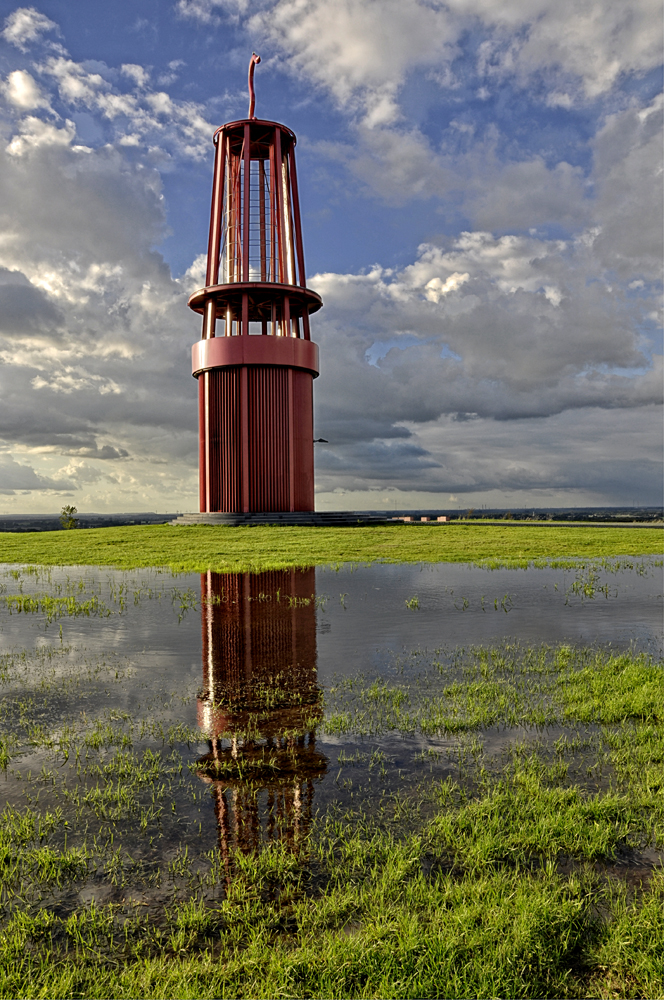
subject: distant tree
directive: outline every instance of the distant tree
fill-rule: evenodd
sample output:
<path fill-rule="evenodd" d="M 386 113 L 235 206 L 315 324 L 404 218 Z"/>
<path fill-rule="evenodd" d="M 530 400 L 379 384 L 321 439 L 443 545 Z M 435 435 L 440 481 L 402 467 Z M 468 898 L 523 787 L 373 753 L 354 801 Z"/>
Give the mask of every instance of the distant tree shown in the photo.
<path fill-rule="evenodd" d="M 77 514 L 77 507 L 70 505 L 66 505 L 61 508 L 60 521 L 63 529 L 73 529 L 78 528 L 79 524 L 78 519 L 73 516 Z"/>
<path fill-rule="evenodd" d="M 508 511 L 503 515 L 503 519 L 508 520 L 514 519 L 511 511 Z"/>

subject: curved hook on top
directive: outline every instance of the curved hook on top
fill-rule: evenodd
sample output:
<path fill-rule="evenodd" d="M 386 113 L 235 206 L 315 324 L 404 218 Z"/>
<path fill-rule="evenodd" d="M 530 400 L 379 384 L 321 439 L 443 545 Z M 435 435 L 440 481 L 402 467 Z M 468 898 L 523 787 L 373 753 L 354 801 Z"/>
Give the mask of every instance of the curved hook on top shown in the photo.
<path fill-rule="evenodd" d="M 250 61 L 248 75 L 249 99 L 250 97 L 249 105 L 248 118 L 251 119 L 256 118 L 254 113 L 255 107 L 254 74 L 255 67 L 261 60 L 260 56 L 253 52 Z"/>

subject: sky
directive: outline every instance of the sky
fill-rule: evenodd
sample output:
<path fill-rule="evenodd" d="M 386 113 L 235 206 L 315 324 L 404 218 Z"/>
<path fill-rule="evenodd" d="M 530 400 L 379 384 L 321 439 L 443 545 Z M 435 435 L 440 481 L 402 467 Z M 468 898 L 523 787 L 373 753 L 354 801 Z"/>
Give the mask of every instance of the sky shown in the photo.
<path fill-rule="evenodd" d="M 47 513 L 70 503 L 87 512 L 197 510 L 197 385 L 190 372 L 191 344 L 200 337 L 200 320 L 186 305 L 189 293 L 204 284 L 214 128 L 247 115 L 246 71 L 253 50 L 262 56 L 255 75 L 257 116 L 283 122 L 296 133 L 308 285 L 323 296 L 324 309 L 312 319 L 312 336 L 320 346 L 321 374 L 314 387 L 316 453 L 317 509 L 355 509 L 654 505 L 662 502 L 661 166 L 662 94 L 661 6 L 658 0 L 182 0 L 48 0 L 24 7 L 1 1 L 0 22 L 0 513 Z"/>

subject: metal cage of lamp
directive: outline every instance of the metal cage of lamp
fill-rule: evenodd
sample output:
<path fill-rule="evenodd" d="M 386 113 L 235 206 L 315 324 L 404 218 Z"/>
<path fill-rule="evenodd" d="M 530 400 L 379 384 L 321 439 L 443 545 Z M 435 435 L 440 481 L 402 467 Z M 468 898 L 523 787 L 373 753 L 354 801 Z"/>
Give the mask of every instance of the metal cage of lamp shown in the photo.
<path fill-rule="evenodd" d="M 313 380 L 318 374 L 318 348 L 310 339 L 309 315 L 323 306 L 319 295 L 307 288 L 295 156 L 296 135 L 283 124 L 253 118 L 253 68 L 259 57 L 253 56 L 250 65 L 250 118 L 225 124 L 214 132 L 215 155 L 205 287 L 190 296 L 189 307 L 203 316 L 202 338 L 192 348 L 192 372 L 199 382 L 200 512 L 313 511 Z"/>

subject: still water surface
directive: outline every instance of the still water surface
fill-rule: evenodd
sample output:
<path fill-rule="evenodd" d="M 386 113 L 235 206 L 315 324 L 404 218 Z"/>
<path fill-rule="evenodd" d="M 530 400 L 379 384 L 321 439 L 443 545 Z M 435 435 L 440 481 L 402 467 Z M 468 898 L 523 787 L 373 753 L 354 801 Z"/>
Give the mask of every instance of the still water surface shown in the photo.
<path fill-rule="evenodd" d="M 109 608 L 109 616 L 62 616 L 47 624 L 42 614 L 12 614 L 0 606 L 0 650 L 60 642 L 60 624 L 66 643 L 83 644 L 88 651 L 138 657 L 135 664 L 145 683 L 176 682 L 183 692 L 201 669 L 206 596 L 225 603 L 241 621 L 258 622 L 265 628 L 272 614 L 277 621 L 292 597 L 300 608 L 309 600 L 301 627 L 299 614 L 292 614 L 292 627 L 316 630 L 308 655 L 315 657 L 319 683 L 325 686 L 337 675 L 353 675 L 357 670 L 380 672 L 386 651 L 493 643 L 508 637 L 527 643 L 611 644 L 619 648 L 637 647 L 658 655 L 662 647 L 662 566 L 652 559 L 613 560 L 612 572 L 599 566 L 573 569 L 488 570 L 464 564 L 346 566 L 257 574 L 173 574 L 156 570 L 121 571 L 77 567 L 48 569 L 37 575 L 23 572 L 15 579 L 16 567 L 0 566 L 0 584 L 5 594 L 74 594 L 80 602 L 94 594 Z M 264 601 L 249 600 L 252 594 L 266 594 Z"/>
<path fill-rule="evenodd" d="M 403 678 L 415 688 L 444 682 L 446 675 L 430 671 L 431 658 L 443 659 L 456 649 L 518 641 L 526 646 L 567 644 L 662 653 L 662 566 L 652 559 L 633 559 L 566 569 L 488 570 L 466 565 L 379 565 L 246 574 L 173 575 L 156 570 L 125 572 L 80 567 L 32 571 L 0 566 L 0 654 L 28 650 L 25 673 L 16 670 L 4 685 L 4 696 L 25 694 L 38 700 L 40 668 L 34 658 L 52 648 L 57 655 L 49 664 L 51 681 L 62 670 L 64 692 L 45 697 L 41 723 L 57 734 L 76 718 L 121 718 L 188 728 L 194 733 L 179 749 L 193 773 L 170 785 L 171 817 L 159 819 L 160 848 L 128 823 L 123 842 L 147 860 L 182 850 L 184 841 L 209 849 L 216 841 L 224 856 L 233 845 L 246 849 L 276 838 L 291 841 L 309 828 L 313 816 L 344 807 L 379 814 L 388 797 L 405 796 L 427 777 L 460 776 L 469 736 L 383 733 L 372 738 L 345 737 L 320 727 L 328 694 L 346 682 Z M 4 799 L 20 807 L 29 789 L 24 780 L 49 764 L 49 752 L 42 747 L 18 756 L 4 778 Z M 494 752 L 518 737 L 555 739 L 564 731 L 556 726 L 540 733 L 489 726 L 475 736 Z M 39 792 L 41 806 L 65 801 L 55 782 Z M 88 673 L 72 695 L 64 680 L 85 664 Z M 18 610 L 25 595 L 52 598 L 33 611 Z M 134 750 L 153 745 L 154 733 L 133 741 Z M 74 780 L 63 765 L 62 786 Z M 73 615 L 61 602 L 69 594 Z"/>

